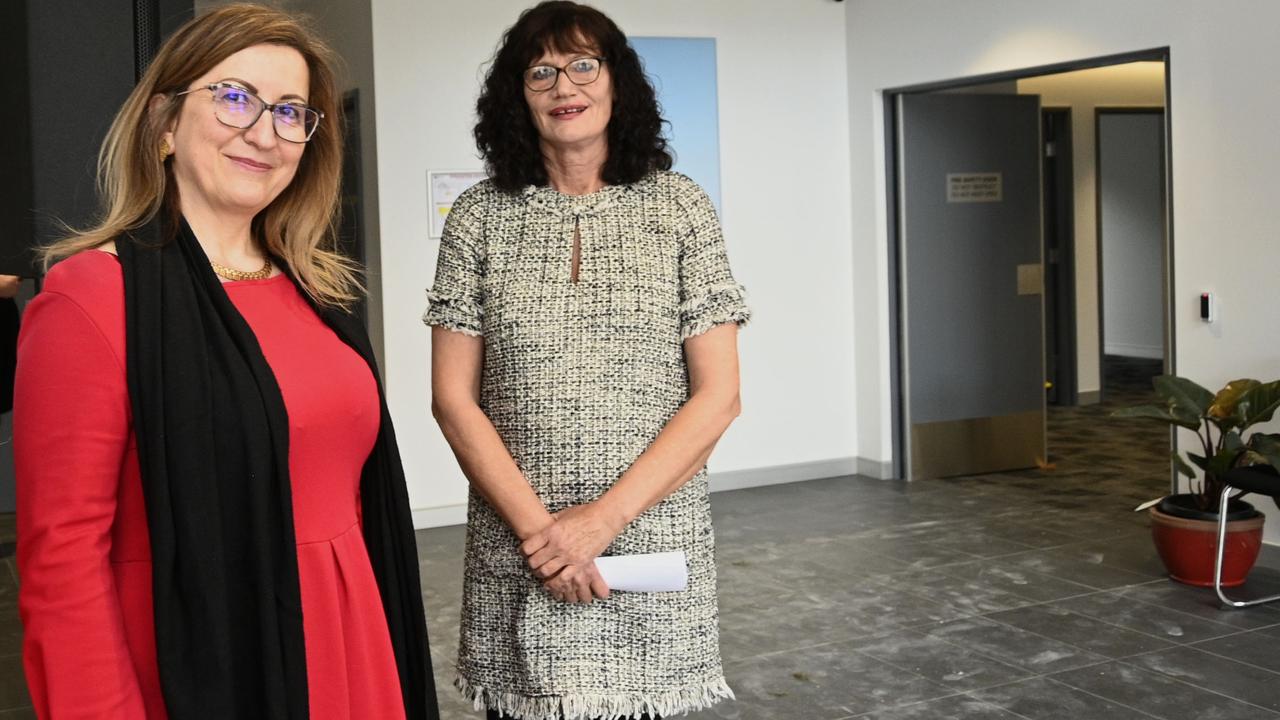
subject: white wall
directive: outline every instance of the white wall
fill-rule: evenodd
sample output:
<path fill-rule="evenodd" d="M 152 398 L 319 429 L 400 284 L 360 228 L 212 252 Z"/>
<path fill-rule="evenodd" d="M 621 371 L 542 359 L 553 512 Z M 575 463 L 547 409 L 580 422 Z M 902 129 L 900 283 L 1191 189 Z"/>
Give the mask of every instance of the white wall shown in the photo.
<path fill-rule="evenodd" d="M 1095 117 L 1096 110 L 1109 107 L 1165 107 L 1164 63 L 1158 62 L 1137 62 L 1122 65 L 1084 70 L 1026 79 L 1017 81 L 1018 93 L 1040 95 L 1043 107 L 1069 107 L 1072 115 L 1072 166 L 1074 182 L 1074 206 L 1073 210 L 1077 353 L 1077 379 L 1079 392 L 1096 400 L 1101 390 L 1099 309 L 1098 246 Z M 1153 297 L 1158 302 L 1163 292 L 1161 288 Z"/>
<path fill-rule="evenodd" d="M 363 231 L 365 239 L 367 271 L 366 275 L 368 323 L 372 343 L 381 363 L 385 358 L 383 338 L 381 256 L 377 145 L 376 136 L 374 65 L 372 42 L 372 21 L 369 3 L 363 1 L 291 0 L 288 7 L 307 13 L 314 19 L 318 28 L 344 61 L 340 69 L 343 91 L 358 89 L 359 102 L 361 178 L 363 201 Z"/>
<path fill-rule="evenodd" d="M 713 483 L 727 471 L 747 471 L 829 461 L 823 467 L 854 467 L 858 447 L 855 414 L 852 255 L 850 222 L 844 7 L 828 0 L 706 0 L 598 1 L 593 3 L 632 35 L 713 37 L 717 39 L 723 218 L 734 273 L 748 288 L 756 319 L 740 338 L 744 411 L 712 457 Z M 461 521 L 467 485 L 429 412 L 429 331 L 419 320 L 434 272 L 438 242 L 428 239 L 426 172 L 430 169 L 480 169 L 470 132 L 483 67 L 504 31 L 531 2 L 500 0 L 473 3 L 372 0 L 379 162 L 386 366 L 389 395 L 419 525 Z M 799 479 L 793 466 L 772 473 L 771 477 Z"/>
<path fill-rule="evenodd" d="M 1268 0 L 1233 0 L 1215 4 L 1191 0 L 1079 0 L 1075 2 L 976 0 L 959 3 L 946 0 L 846 1 L 854 295 L 859 454 L 881 460 L 891 457 L 889 378 L 889 351 L 882 89 L 1166 46 L 1171 47 L 1171 90 L 1175 308 L 1175 360 L 1177 372 L 1214 388 L 1233 377 L 1275 378 L 1280 372 L 1280 295 L 1274 270 L 1280 260 L 1273 210 L 1280 193 L 1280 144 L 1274 136 L 1274 118 L 1280 114 L 1280 95 L 1265 91 L 1280 74 L 1280 55 L 1270 52 L 1280 20 L 1280 5 Z M 1220 296 L 1220 321 L 1208 326 L 1197 319 L 1197 296 L 1209 290 Z M 1264 502 L 1270 517 L 1266 538 L 1280 543 L 1280 516 L 1272 503 Z"/>
<path fill-rule="evenodd" d="M 1113 113 L 1100 116 L 1098 129 L 1099 163 L 1100 252 L 1102 257 L 1103 325 L 1104 351 L 1109 355 L 1163 359 L 1164 284 L 1161 267 L 1165 237 L 1164 175 L 1162 166 L 1164 115 L 1149 113 Z"/>

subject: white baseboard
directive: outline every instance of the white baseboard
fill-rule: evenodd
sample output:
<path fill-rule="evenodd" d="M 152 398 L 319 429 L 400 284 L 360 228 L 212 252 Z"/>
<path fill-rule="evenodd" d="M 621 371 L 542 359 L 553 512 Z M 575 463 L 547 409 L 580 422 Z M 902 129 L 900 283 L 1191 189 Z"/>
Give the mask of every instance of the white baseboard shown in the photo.
<path fill-rule="evenodd" d="M 712 472 L 710 476 L 711 492 L 726 491 L 859 474 L 876 479 L 887 479 L 892 477 L 892 464 L 863 458 L 847 457 L 825 460 L 723 472 Z M 466 520 L 466 504 L 414 509 L 412 515 L 415 529 L 421 529 L 464 524 Z"/>
<path fill-rule="evenodd" d="M 419 530 L 429 528 L 466 524 L 467 504 L 463 504 L 413 509 L 412 514 L 414 529 Z"/>
<path fill-rule="evenodd" d="M 857 465 L 857 474 L 874 479 L 883 480 L 894 479 L 893 465 L 892 461 L 878 461 L 860 457 L 856 459 Z"/>
<path fill-rule="evenodd" d="M 724 491 L 851 475 L 857 473 L 857 459 L 850 457 L 723 472 L 710 472 L 710 488 L 712 492 Z"/>
<path fill-rule="evenodd" d="M 1107 342 L 1105 345 L 1105 354 L 1126 357 L 1130 357 L 1152 359 L 1163 359 L 1164 355 L 1164 350 L 1162 346 L 1149 346 L 1125 343 Z"/>

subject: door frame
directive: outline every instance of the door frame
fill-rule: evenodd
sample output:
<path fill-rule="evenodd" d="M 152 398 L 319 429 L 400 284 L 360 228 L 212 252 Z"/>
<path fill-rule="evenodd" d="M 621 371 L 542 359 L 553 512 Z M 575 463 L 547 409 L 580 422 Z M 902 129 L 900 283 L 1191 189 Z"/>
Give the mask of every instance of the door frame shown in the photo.
<path fill-rule="evenodd" d="M 1099 363 L 1100 373 L 1105 373 L 1105 291 L 1103 271 L 1102 190 L 1103 192 L 1101 126 L 1103 115 L 1165 114 L 1164 132 L 1168 132 L 1166 107 L 1152 106 L 1118 106 L 1097 106 L 1094 110 L 1095 223 L 1096 227 L 1097 295 L 1099 338 Z M 1162 286 L 1167 290 L 1171 284 L 1172 250 L 1170 242 L 1167 237 L 1161 248 Z M 1171 345 L 1172 339 L 1172 324 L 1166 321 L 1162 326 L 1163 354 L 1163 372 L 1172 373 Z M 1173 297 L 1167 292 L 1162 295 L 1162 317 L 1168 319 L 1171 313 Z M 1170 207 L 1171 199 L 1166 186 L 1162 186 L 1162 200 L 1165 207 L 1165 222 L 1169 222 L 1171 215 Z M 1163 138 L 1161 169 L 1168 175 L 1167 169 L 1169 145 L 1167 138 Z M 1106 397 L 1105 381 L 1099 388 L 1100 398 L 1105 401 Z"/>
<path fill-rule="evenodd" d="M 1165 71 L 1165 121 L 1166 259 L 1166 373 L 1175 373 L 1175 341 L 1173 308 L 1173 242 L 1174 236 L 1171 140 L 1172 134 L 1171 50 L 1166 46 L 1064 62 L 889 88 L 881 91 L 884 117 L 884 164 L 886 196 L 888 316 L 890 332 L 889 353 L 890 397 L 890 420 L 892 436 L 892 478 L 907 479 L 909 420 L 906 410 L 906 381 L 903 364 L 905 335 L 903 313 L 901 233 L 902 219 L 899 215 L 901 189 L 898 168 L 900 149 L 897 105 L 899 96 L 1006 82 L 1035 77 L 1144 61 L 1162 61 Z M 1170 462 L 1171 491 L 1177 492 L 1177 475 Z M 1170 430 L 1171 446 L 1176 450 L 1176 434 Z M 1072 394 L 1078 394 L 1078 376 Z"/>

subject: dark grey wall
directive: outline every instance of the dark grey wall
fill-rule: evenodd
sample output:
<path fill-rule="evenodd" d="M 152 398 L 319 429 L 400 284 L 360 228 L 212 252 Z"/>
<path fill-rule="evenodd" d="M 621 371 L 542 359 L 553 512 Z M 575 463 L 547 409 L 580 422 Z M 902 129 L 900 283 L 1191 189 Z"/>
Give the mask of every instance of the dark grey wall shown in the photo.
<path fill-rule="evenodd" d="M 0 55 L 3 59 L 5 98 L 25 98 L 26 102 L 6 103 L 3 112 L 4 157 L 18 159 L 7 171 L 0 215 L 0 272 L 32 275 L 29 248 L 61 235 L 63 223 L 79 227 L 91 221 L 98 209 L 94 178 L 97 150 L 117 110 L 135 83 L 140 50 L 152 51 L 161 35 L 192 17 L 192 0 L 146 0 L 85 3 L 81 0 L 6 0 L 0 4 Z"/>
<path fill-rule="evenodd" d="M 0 92 L 7 98 L 19 98 L 17 102 L 0 102 L 0 156 L 4 163 L 3 183 L 0 187 L 0 274 L 27 274 L 28 263 L 21 250 L 30 244 L 31 232 L 29 210 L 33 205 L 31 187 L 30 122 L 27 99 L 29 95 L 27 69 L 26 0 L 16 2 L 8 0 L 0 3 L 0 66 L 11 70 L 0 73 Z"/>
<path fill-rule="evenodd" d="M 85 2 L 81 0 L 0 0 L 0 96 L 7 99 L 0 104 L 0 166 L 5 171 L 0 186 L 0 273 L 35 277 L 31 248 L 61 235 L 64 222 L 74 227 L 88 224 L 98 212 L 94 175 L 98 148 L 115 114 L 133 86 L 140 66 L 150 59 L 161 40 L 192 16 L 192 0 L 114 0 L 110 2 Z M 9 414 L 0 417 L 0 513 L 14 510 L 14 482 L 11 450 L 7 443 L 11 433 Z M 32 281 L 23 288 L 28 294 L 35 288 Z"/>

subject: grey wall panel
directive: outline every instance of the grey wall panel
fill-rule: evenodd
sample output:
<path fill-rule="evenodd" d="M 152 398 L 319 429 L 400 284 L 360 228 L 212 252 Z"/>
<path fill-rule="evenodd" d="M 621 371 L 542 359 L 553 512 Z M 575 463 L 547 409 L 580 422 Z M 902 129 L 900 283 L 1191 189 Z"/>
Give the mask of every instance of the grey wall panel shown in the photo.
<path fill-rule="evenodd" d="M 132 3 L 85 3 L 79 0 L 41 0 L 28 2 L 28 45 L 30 80 L 31 155 L 34 169 L 32 183 L 37 242 L 47 242 L 61 234 L 59 220 L 75 226 L 87 224 L 97 212 L 94 172 L 97 151 L 115 113 L 134 84 L 134 20 Z"/>
<path fill-rule="evenodd" d="M 30 210 L 33 206 L 31 176 L 30 121 L 28 98 L 26 2 L 0 1 L 0 66 L 6 69 L 0 73 L 0 91 L 9 101 L 0 104 L 0 154 L 5 170 L 0 191 L 0 274 L 31 275 L 30 260 L 25 250 L 30 246 L 33 234 Z"/>
<path fill-rule="evenodd" d="M 0 4 L 0 53 L 6 69 L 3 86 L 6 97 L 16 99 L 3 109 L 3 145 L 7 174 L 0 223 L 0 271 L 31 273 L 29 248 L 62 236 L 65 224 L 78 228 L 90 224 L 100 211 L 95 184 L 96 160 L 100 144 L 121 104 L 134 85 L 141 47 L 155 48 L 159 40 L 192 16 L 192 0 L 147 0 L 87 3 L 80 0 L 7 0 Z M 139 29 L 154 36 L 139 45 Z"/>

